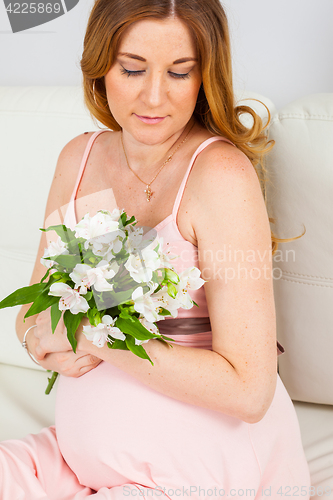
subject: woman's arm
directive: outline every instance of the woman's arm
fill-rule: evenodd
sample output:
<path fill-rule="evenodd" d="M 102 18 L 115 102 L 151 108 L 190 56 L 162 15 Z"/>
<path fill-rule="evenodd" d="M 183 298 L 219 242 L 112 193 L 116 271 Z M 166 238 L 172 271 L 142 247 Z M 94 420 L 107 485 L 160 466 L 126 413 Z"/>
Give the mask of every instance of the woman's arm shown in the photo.
<path fill-rule="evenodd" d="M 49 309 L 40 314 L 27 318 L 24 322 L 24 317 L 31 304 L 22 306 L 16 321 L 16 329 L 18 338 L 22 343 L 24 334 L 31 325 L 38 325 L 28 332 L 26 339 L 29 351 L 36 357 L 36 350 L 40 336 L 50 335 L 49 351 L 43 360 L 39 360 L 41 365 L 47 369 L 58 371 L 64 374 L 77 376 L 84 373 L 90 366 L 94 367 L 101 361 L 84 352 L 74 354 L 68 341 L 63 323 L 60 321 L 56 335 L 52 335 Z M 82 134 L 71 141 L 65 146 L 60 154 L 48 198 L 44 221 L 44 227 L 63 223 L 64 217 L 84 151 L 91 134 Z M 38 251 L 31 279 L 30 284 L 38 283 L 46 272 L 46 268 L 41 264 L 40 260 L 50 242 L 57 238 L 54 232 L 42 233 Z"/>
<path fill-rule="evenodd" d="M 198 243 L 200 267 L 207 282 L 205 288 L 213 333 L 213 351 L 174 345 L 172 349 L 157 340 L 152 340 L 144 346 L 155 366 L 127 351 L 110 350 L 106 345 L 102 348 L 96 347 L 78 331 L 78 347 L 120 368 L 156 390 L 179 400 L 225 413 L 251 423 L 259 421 L 263 417 L 270 405 L 275 391 L 277 364 L 276 355 L 275 314 L 271 270 L 271 248 L 269 223 L 257 176 L 252 166 L 243 154 L 231 146 L 217 143 L 199 156 L 187 187 L 194 201 L 190 210 L 192 224 Z M 225 247 L 240 251 L 228 261 L 221 259 L 221 251 Z M 237 276 L 238 264 L 246 270 Z M 42 357 L 44 347 L 41 343 L 38 355 Z M 230 280 L 231 268 L 237 273 Z"/>

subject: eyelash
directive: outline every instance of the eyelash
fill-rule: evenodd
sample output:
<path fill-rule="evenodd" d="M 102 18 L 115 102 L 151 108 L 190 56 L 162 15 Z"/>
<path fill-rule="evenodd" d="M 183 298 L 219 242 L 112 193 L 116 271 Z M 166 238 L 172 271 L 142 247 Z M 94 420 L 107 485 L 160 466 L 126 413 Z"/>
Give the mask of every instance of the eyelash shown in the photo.
<path fill-rule="evenodd" d="M 123 74 L 128 76 L 126 77 L 135 76 L 139 76 L 139 75 L 144 73 L 144 70 L 138 71 L 132 71 L 128 70 L 123 67 L 122 66 L 121 73 Z M 179 74 L 171 72 L 169 72 L 170 76 L 171 76 L 176 79 L 184 79 L 184 80 L 191 77 L 190 76 L 189 72 L 185 74 Z"/>

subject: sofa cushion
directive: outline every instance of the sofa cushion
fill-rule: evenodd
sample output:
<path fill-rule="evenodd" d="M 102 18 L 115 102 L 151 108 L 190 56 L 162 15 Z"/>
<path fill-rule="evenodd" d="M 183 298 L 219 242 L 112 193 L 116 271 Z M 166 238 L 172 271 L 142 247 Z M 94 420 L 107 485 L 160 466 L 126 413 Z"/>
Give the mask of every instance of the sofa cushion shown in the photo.
<path fill-rule="evenodd" d="M 19 439 L 24 437 L 30 433 L 38 433 L 44 427 L 54 425 L 55 417 L 56 384 L 49 395 L 45 395 L 45 391 L 47 384 L 47 372 L 41 372 L 37 370 L 26 368 L 7 365 L 0 363 L 0 441 L 11 439 Z"/>
<path fill-rule="evenodd" d="M 332 199 L 333 173 L 333 94 L 316 94 L 293 102 L 275 115 L 270 126 L 269 136 L 277 142 L 268 159 L 269 180 L 267 191 L 269 215 L 277 219 L 272 229 L 279 238 L 290 238 L 301 234 L 305 225 L 306 232 L 304 236 L 294 241 L 280 244 L 274 259 L 274 284 L 277 315 L 277 329 L 278 339 L 285 348 L 285 353 L 279 358 L 279 373 L 292 399 L 314 403 L 333 404 L 333 365 L 332 361 L 333 345 L 333 237 L 332 233 L 333 221 Z"/>
<path fill-rule="evenodd" d="M 303 445 L 310 472 L 312 488 L 311 495 L 312 500 L 323 498 L 329 499 L 333 497 L 333 406 L 329 405 L 321 405 L 298 402 L 294 402 L 295 407 L 300 426 Z M 301 491 L 299 491 L 297 496 L 301 496 Z"/>

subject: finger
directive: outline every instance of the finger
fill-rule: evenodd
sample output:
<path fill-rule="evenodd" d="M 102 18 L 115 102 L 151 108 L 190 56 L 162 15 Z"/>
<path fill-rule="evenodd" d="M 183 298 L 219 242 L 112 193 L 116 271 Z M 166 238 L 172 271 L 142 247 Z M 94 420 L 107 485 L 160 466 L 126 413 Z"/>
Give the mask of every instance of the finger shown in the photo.
<path fill-rule="evenodd" d="M 76 363 L 80 363 L 79 364 L 83 363 L 90 364 L 94 364 L 101 361 L 101 358 L 99 358 L 96 356 L 85 352 L 79 351 L 77 351 L 77 356 Z"/>
<path fill-rule="evenodd" d="M 50 370 L 55 371 L 63 375 L 67 375 L 70 371 L 75 363 L 75 354 L 71 351 L 62 351 L 60 352 L 52 352 L 46 354 L 43 360 L 42 366 L 45 365 L 45 368 Z"/>
<path fill-rule="evenodd" d="M 44 338 L 40 340 L 40 342 L 36 345 L 35 350 L 36 354 L 36 358 L 40 360 L 44 359 L 47 355 L 53 354 L 68 353 L 72 352 L 72 350 L 70 346 L 69 347 L 65 344 L 61 343 L 56 343 L 50 342 L 44 339 Z"/>
<path fill-rule="evenodd" d="M 35 348 L 35 356 L 37 360 L 38 361 L 42 361 L 45 357 L 47 354 L 47 352 L 42 349 L 40 345 L 37 345 Z"/>
<path fill-rule="evenodd" d="M 98 366 L 101 362 L 103 360 L 92 355 L 88 354 L 83 356 L 82 356 L 76 360 L 75 364 L 71 373 L 71 376 L 75 377 L 79 377 L 84 374 Z"/>

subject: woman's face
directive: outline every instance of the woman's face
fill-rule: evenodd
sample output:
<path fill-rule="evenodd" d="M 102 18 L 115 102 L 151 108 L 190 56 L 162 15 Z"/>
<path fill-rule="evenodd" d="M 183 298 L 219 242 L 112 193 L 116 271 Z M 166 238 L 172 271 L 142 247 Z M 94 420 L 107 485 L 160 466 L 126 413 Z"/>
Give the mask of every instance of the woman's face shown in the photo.
<path fill-rule="evenodd" d="M 124 131 L 128 133 L 138 142 L 150 145 L 162 143 L 176 133 L 181 132 L 193 114 L 201 82 L 201 76 L 195 46 L 187 26 L 179 20 L 170 18 L 165 20 L 144 20 L 134 23 L 123 36 L 115 62 L 105 77 L 105 83 L 109 107 L 114 117 Z"/>

